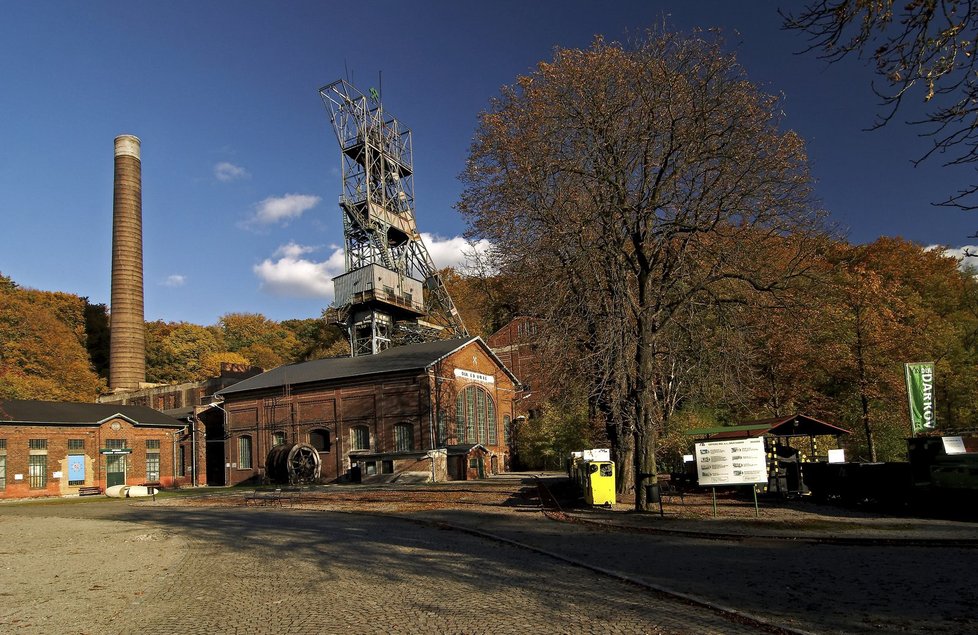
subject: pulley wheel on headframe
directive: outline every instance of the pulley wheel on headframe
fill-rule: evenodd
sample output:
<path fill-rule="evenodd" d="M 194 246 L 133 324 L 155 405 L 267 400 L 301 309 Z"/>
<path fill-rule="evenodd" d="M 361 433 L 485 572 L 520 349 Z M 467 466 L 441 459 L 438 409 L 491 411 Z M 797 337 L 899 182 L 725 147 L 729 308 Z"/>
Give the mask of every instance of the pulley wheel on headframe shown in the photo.
<path fill-rule="evenodd" d="M 319 453 L 313 446 L 303 443 L 293 443 L 276 446 L 269 451 L 266 465 L 269 479 L 274 482 L 294 484 L 314 482 L 319 479 L 321 470 L 321 462 Z"/>

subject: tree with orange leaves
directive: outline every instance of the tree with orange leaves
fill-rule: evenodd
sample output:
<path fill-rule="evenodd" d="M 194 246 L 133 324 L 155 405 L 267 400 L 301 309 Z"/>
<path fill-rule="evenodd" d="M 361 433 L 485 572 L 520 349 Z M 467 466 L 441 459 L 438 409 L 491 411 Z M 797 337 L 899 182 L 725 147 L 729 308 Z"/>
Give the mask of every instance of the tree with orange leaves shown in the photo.
<path fill-rule="evenodd" d="M 649 509 L 644 485 L 656 482 L 656 441 L 679 403 L 688 367 L 696 362 L 696 336 L 688 327 L 698 314 L 729 302 L 744 303 L 782 288 L 808 265 L 809 237 L 819 234 L 820 216 L 811 203 L 811 186 L 802 139 L 778 128 L 778 99 L 759 92 L 718 39 L 651 33 L 628 46 L 598 39 L 587 50 L 557 49 L 554 58 L 503 91 L 482 118 L 463 177 L 466 187 L 459 208 L 471 222 L 472 236 L 491 240 L 494 268 L 524 282 L 536 313 L 543 317 L 564 350 L 573 348 L 590 388 L 590 399 L 607 418 L 620 469 L 634 479 L 637 509 Z M 784 254 L 777 260 L 760 256 L 776 249 Z"/>

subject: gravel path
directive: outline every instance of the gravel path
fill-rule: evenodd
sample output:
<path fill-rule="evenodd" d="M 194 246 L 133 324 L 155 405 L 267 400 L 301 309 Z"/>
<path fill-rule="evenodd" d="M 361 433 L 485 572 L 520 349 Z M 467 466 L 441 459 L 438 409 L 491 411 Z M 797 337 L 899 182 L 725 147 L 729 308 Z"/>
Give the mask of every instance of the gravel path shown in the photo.
<path fill-rule="evenodd" d="M 98 633 L 111 632 L 116 621 L 140 606 L 150 595 L 161 590 L 181 567 L 187 554 L 186 540 L 163 528 L 120 521 L 50 516 L 38 518 L 5 513 L 0 519 L 0 569 L 3 583 L 0 587 L 0 631 L 7 633 Z"/>

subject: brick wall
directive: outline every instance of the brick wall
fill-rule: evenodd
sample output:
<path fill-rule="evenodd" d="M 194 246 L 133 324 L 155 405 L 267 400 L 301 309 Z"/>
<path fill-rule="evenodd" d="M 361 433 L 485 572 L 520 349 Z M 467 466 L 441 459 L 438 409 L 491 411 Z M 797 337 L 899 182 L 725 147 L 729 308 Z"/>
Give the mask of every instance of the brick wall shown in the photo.
<path fill-rule="evenodd" d="M 230 485 L 260 481 L 266 473 L 265 462 L 276 433 L 283 434 L 286 442 L 309 443 L 312 430 L 328 431 L 329 450 L 320 452 L 323 479 L 329 481 L 351 477 L 354 429 L 365 428 L 370 444 L 364 451 L 371 454 L 396 453 L 397 427 L 405 424 L 411 427 L 414 451 L 432 449 L 432 436 L 439 447 L 438 417 L 440 413 L 449 444 L 458 443 L 455 425 L 457 396 L 468 387 L 477 386 L 493 402 L 496 431 L 494 444 L 487 442 L 490 436 L 487 427 L 484 444 L 498 456 L 499 470 L 504 469 L 508 449 L 504 443 L 503 417 L 512 415 L 514 387 L 507 374 L 479 344 L 472 343 L 436 365 L 431 372 L 414 371 L 380 377 L 353 378 L 321 384 L 293 385 L 286 390 L 247 394 L 228 394 L 224 406 L 229 415 L 228 463 Z M 250 447 L 251 466 L 241 467 L 241 450 Z M 455 370 L 466 371 L 460 377 Z M 490 473 L 488 462 L 484 473 Z M 408 472 L 414 468 L 402 466 Z"/>
<path fill-rule="evenodd" d="M 114 440 L 122 441 L 132 452 L 124 457 L 125 484 L 135 485 L 147 482 L 147 455 L 159 456 L 159 480 L 164 487 L 174 485 L 174 449 L 179 441 L 179 431 L 167 428 L 136 427 L 124 419 L 116 418 L 97 426 L 33 425 L 0 425 L 0 452 L 4 465 L 0 498 L 20 498 L 74 495 L 83 486 L 106 487 L 107 457 L 99 452 Z M 80 483 L 69 484 L 69 457 L 84 457 L 84 478 Z"/>

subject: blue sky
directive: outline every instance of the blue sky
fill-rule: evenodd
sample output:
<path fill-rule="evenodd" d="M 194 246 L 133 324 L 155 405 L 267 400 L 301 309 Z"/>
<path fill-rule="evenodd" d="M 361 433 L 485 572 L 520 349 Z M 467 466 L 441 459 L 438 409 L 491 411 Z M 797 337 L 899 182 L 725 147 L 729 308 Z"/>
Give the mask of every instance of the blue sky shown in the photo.
<path fill-rule="evenodd" d="M 805 46 L 801 36 L 781 30 L 776 2 L 375 2 L 20 2 L 0 1 L 0 271 L 23 286 L 75 293 L 109 303 L 113 153 L 113 137 L 124 132 L 141 137 L 142 149 L 146 318 L 212 324 L 226 312 L 259 312 L 273 319 L 316 317 L 332 298 L 328 279 L 342 270 L 339 165 L 339 150 L 317 88 L 347 75 L 364 91 L 377 84 L 381 70 L 384 107 L 413 130 L 417 219 L 438 265 L 457 263 L 464 223 L 453 208 L 461 188 L 458 180 L 480 112 L 501 87 L 552 56 L 553 47 L 586 47 L 596 33 L 614 41 L 664 21 L 674 30 L 720 27 L 752 80 L 771 93 L 783 94 L 784 124 L 806 138 L 819 199 L 851 241 L 862 244 L 882 235 L 901 236 L 928 245 L 965 246 L 978 227 L 978 214 L 935 208 L 929 204 L 970 181 L 973 172 L 941 168 L 937 162 L 914 168 L 910 162 L 927 148 L 913 129 L 900 125 L 865 133 L 876 112 L 869 65 L 856 60 L 830 66 L 811 55 L 794 55 Z"/>

